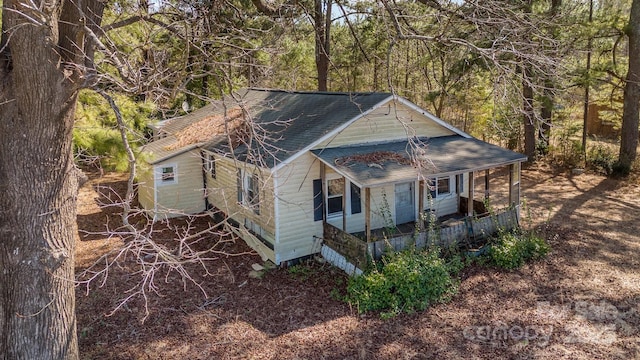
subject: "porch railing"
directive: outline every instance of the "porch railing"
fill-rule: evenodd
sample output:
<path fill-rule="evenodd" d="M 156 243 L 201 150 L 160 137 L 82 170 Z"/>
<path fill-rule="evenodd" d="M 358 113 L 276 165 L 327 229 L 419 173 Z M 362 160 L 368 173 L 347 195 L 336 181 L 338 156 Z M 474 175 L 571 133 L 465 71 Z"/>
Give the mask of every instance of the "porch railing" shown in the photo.
<path fill-rule="evenodd" d="M 500 229 L 511 230 L 518 226 L 518 213 L 517 208 L 511 207 L 502 211 L 482 217 L 466 217 L 445 223 L 437 227 L 428 227 L 424 229 L 418 229 L 412 233 L 398 234 L 389 233 L 382 238 L 375 238 L 369 243 L 355 235 L 345 232 L 338 228 L 326 223 L 324 227 L 324 243 L 345 257 L 357 267 L 361 269 L 366 265 L 368 259 L 379 259 L 386 251 L 400 251 L 414 245 L 418 248 L 425 248 L 433 245 L 447 248 L 470 245 L 495 233 Z"/>

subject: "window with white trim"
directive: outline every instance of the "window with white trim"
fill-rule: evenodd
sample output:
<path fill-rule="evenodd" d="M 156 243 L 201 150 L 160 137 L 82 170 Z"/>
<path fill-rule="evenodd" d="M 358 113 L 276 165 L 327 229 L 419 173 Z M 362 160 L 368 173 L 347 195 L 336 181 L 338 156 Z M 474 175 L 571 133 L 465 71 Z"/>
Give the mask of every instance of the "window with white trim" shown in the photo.
<path fill-rule="evenodd" d="M 429 179 L 429 186 L 430 194 L 431 198 L 436 198 L 451 194 L 451 181 L 450 177 L 439 177 L 436 179 Z"/>
<path fill-rule="evenodd" d="M 164 185 L 173 184 L 177 183 L 177 165 L 173 164 L 169 165 L 165 165 L 157 167 L 156 170 L 158 182 L 160 185 Z"/>
<path fill-rule="evenodd" d="M 359 187 L 342 177 L 326 180 L 325 197 L 325 208 L 327 213 L 327 217 L 333 217 L 340 216 L 344 213 L 354 215 L 362 212 L 361 197 L 361 190 Z M 315 215 L 313 216 L 317 220 L 321 219 L 321 216 Z M 347 208 L 343 210 L 343 204 Z M 345 186 L 347 190 L 345 194 Z"/>
<path fill-rule="evenodd" d="M 445 177 L 441 178 L 438 178 L 437 183 L 437 195 L 439 196 L 443 195 L 447 195 L 451 193 L 450 178 L 451 177 Z"/>
<path fill-rule="evenodd" d="M 259 194 L 260 190 L 260 179 L 258 174 L 238 169 L 237 185 L 238 195 L 238 202 L 252 209 L 256 214 L 260 214 L 260 198 Z"/>
<path fill-rule="evenodd" d="M 327 215 L 328 217 L 341 215 L 343 211 L 343 203 L 345 178 L 339 178 L 337 179 L 333 179 L 327 180 Z"/>

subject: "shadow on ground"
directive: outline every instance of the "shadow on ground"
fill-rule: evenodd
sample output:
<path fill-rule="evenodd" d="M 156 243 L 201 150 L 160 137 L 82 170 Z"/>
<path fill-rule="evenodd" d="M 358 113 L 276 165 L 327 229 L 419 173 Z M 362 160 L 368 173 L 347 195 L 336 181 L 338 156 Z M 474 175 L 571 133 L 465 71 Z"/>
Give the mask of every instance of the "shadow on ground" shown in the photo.
<path fill-rule="evenodd" d="M 211 261 L 208 274 L 195 263 L 192 269 L 197 281 L 210 295 L 206 299 L 193 284 L 184 286 L 175 272 L 170 272 L 157 279 L 160 296 L 149 296 L 150 315 L 143 323 L 144 304 L 139 298 L 111 316 L 104 316 L 137 280 L 126 267 L 115 270 L 106 285 L 78 295 L 78 326 L 83 359 L 361 359 L 492 358 L 590 359 L 594 358 L 623 359 L 640 357 L 639 339 L 640 266 L 636 255 L 640 250 L 640 214 L 626 183 L 588 174 L 573 177 L 533 169 L 523 173 L 523 194 L 527 201 L 523 222 L 545 230 L 553 249 L 548 258 L 511 272 L 474 264 L 463 272 L 458 295 L 449 304 L 438 304 L 423 312 L 403 315 L 383 321 L 378 314 L 358 315 L 355 309 L 336 298 L 344 292 L 347 279 L 340 271 L 314 261 L 304 269 L 272 269 L 261 278 L 249 278 L 251 265 L 262 261 L 255 255 L 231 256 L 248 250 L 243 243 L 231 243 Z"/>

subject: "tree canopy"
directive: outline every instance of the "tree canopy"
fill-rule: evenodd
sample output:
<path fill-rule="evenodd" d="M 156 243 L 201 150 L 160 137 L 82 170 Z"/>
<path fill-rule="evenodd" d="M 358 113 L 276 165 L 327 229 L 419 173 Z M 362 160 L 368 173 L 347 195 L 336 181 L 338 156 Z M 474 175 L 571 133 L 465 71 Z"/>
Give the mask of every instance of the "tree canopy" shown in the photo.
<path fill-rule="evenodd" d="M 617 167 L 627 174 L 636 159 L 640 64 L 637 55 L 640 36 L 640 0 L 595 2 L 591 8 L 582 2 L 553 0 L 380 1 L 309 0 L 297 1 L 228 0 L 220 1 L 97 1 L 69 2 L 4 0 L 2 9 L 0 116 L 0 230 L 3 240 L 0 251 L 0 327 L 5 330 L 0 338 L 0 352 L 7 358 L 78 359 L 74 312 L 73 257 L 75 238 L 76 192 L 80 179 L 74 158 L 97 159 L 116 169 L 132 165 L 136 143 L 142 143 L 148 123 L 187 112 L 242 87 L 274 87 L 292 90 L 349 91 L 391 91 L 405 97 L 476 136 L 525 152 L 532 160 L 549 152 L 554 134 L 563 134 L 558 146 L 577 141 L 563 130 L 580 123 L 582 104 L 605 104 L 622 131 Z M 123 220 L 134 239 L 150 241 L 149 235 Z M 594 56 L 587 67 L 587 53 Z"/>

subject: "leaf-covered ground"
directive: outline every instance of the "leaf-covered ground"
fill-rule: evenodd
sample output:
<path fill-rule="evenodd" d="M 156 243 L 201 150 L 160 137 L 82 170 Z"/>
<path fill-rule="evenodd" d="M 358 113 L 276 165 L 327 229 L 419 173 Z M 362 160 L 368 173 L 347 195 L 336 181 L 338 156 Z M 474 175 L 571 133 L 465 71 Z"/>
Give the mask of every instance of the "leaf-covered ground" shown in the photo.
<path fill-rule="evenodd" d="M 423 312 L 382 320 L 378 314 L 360 315 L 346 303 L 336 300 L 345 289 L 346 277 L 338 270 L 317 262 L 301 267 L 268 270 L 262 278 L 250 278 L 251 265 L 262 261 L 255 255 L 219 256 L 208 264 L 209 275 L 195 265 L 190 270 L 208 293 L 208 299 L 193 285 L 184 285 L 175 273 L 156 279 L 160 295 L 149 298 L 149 315 L 144 322 L 144 303 L 138 298 L 114 313 L 110 313 L 138 278 L 129 274 L 131 264 L 112 268 L 106 283 L 94 283 L 88 293 L 86 286 L 77 286 L 78 330 L 82 359 L 453 359 L 465 358 L 620 359 L 640 358 L 640 182 L 637 177 L 621 181 L 587 173 L 578 175 L 535 167 L 523 171 L 523 195 L 526 201 L 525 225 L 543 228 L 553 249 L 548 258 L 511 272 L 478 265 L 471 266 L 463 272 L 459 292 L 450 303 L 437 305 Z M 80 235 L 77 251 L 77 273 L 109 249 L 119 246 L 121 240 L 91 233 L 104 230 L 106 222 L 114 229 L 117 225 L 117 207 L 102 209 L 96 205 L 115 193 L 99 195 L 96 190 L 106 186 L 123 192 L 124 176 L 109 174 L 95 178 L 81 190 L 78 220 Z M 224 245 L 228 254 L 244 253 L 249 250 L 242 242 Z M 198 226 L 207 226 L 207 220 L 201 220 Z"/>

